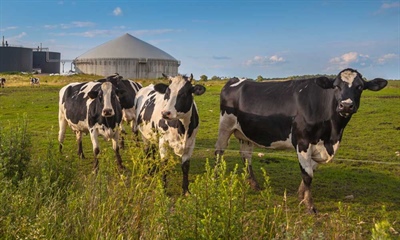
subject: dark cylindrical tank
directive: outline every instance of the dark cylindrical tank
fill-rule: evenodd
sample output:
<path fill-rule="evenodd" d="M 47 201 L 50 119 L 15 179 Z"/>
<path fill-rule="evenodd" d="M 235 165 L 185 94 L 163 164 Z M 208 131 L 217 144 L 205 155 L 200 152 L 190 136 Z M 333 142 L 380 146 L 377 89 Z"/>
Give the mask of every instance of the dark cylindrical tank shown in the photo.
<path fill-rule="evenodd" d="M 33 68 L 36 69 L 41 69 L 41 73 L 60 73 L 60 64 L 61 54 L 57 52 L 41 51 L 33 51 Z"/>
<path fill-rule="evenodd" d="M 32 64 L 33 60 L 32 57 L 32 52 L 33 52 L 31 48 L 0 46 L 0 72 L 9 72 L 13 71 L 26 72 L 31 72 L 32 70 Z"/>

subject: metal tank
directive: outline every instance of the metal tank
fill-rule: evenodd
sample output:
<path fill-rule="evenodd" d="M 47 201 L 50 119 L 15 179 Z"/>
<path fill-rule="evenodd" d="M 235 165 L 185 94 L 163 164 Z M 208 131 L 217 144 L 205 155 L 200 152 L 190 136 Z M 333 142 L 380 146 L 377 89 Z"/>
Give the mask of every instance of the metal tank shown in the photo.
<path fill-rule="evenodd" d="M 42 74 L 43 73 L 60 73 L 60 66 L 61 54 L 57 52 L 49 52 L 48 50 L 44 51 L 42 50 L 44 49 L 40 49 L 37 51 L 33 51 L 33 69 L 40 69 Z"/>
<path fill-rule="evenodd" d="M 152 79 L 162 77 L 162 73 L 169 75 L 177 75 L 180 62 L 167 53 L 141 40 L 134 37 L 129 34 L 125 34 L 125 35 L 105 43 L 88 51 L 75 59 L 73 62 L 76 71 L 88 74 L 93 74 L 102 76 L 106 76 L 118 73 L 125 78 L 138 79 Z"/>
<path fill-rule="evenodd" d="M 31 72 L 32 70 L 33 57 L 32 52 L 33 52 L 31 48 L 16 47 L 10 46 L 0 46 L 0 72 L 11 72 L 15 71 L 22 72 Z"/>

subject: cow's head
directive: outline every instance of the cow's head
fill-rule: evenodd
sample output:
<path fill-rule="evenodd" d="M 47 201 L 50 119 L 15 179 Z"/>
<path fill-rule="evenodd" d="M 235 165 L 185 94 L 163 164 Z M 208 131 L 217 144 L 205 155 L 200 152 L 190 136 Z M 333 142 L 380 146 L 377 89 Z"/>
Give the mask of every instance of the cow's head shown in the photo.
<path fill-rule="evenodd" d="M 191 73 L 190 77 L 180 75 L 174 76 L 176 77 L 167 76 L 163 74 L 163 76 L 169 79 L 170 85 L 162 84 L 156 84 L 154 87 L 155 91 L 164 94 L 164 103 L 161 110 L 161 113 L 164 119 L 169 119 L 167 120 L 183 118 L 191 109 L 193 104 L 193 95 L 202 95 L 206 90 L 204 86 L 200 85 L 192 85 L 193 76 Z"/>
<path fill-rule="evenodd" d="M 368 89 L 374 91 L 378 91 L 382 89 L 387 85 L 387 81 L 381 78 L 376 78 L 370 81 L 365 81 L 360 73 L 353 69 L 348 68 L 343 70 L 339 73 L 335 79 L 330 79 L 325 77 L 321 77 L 316 79 L 316 83 L 321 87 L 325 89 L 334 89 L 335 97 L 337 101 L 336 111 L 343 117 L 348 117 L 357 112 L 358 108 L 359 108 L 361 95 L 363 90 Z"/>
<path fill-rule="evenodd" d="M 111 82 L 106 82 L 102 83 L 100 88 L 98 91 L 94 90 L 90 91 L 87 95 L 92 99 L 96 99 L 100 105 L 98 106 L 102 109 L 101 114 L 104 117 L 111 117 L 115 115 L 115 111 L 114 109 L 119 106 L 117 95 L 125 93 L 124 92 L 124 90 L 120 90 L 115 88 Z"/>

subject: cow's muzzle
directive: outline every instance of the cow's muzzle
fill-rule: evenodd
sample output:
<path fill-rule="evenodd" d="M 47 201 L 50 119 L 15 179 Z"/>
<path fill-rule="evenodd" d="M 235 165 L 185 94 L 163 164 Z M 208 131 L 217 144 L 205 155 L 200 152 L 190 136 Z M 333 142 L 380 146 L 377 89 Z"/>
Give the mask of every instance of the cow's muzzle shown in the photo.
<path fill-rule="evenodd" d="M 341 101 L 338 106 L 337 109 L 338 112 L 341 116 L 346 118 L 350 116 L 357 111 L 356 110 L 356 109 L 353 102 L 351 101 Z"/>
<path fill-rule="evenodd" d="M 114 112 L 113 109 L 103 109 L 102 114 L 104 117 L 109 117 L 114 116 Z"/>
<path fill-rule="evenodd" d="M 171 112 L 169 111 L 161 111 L 162 116 L 163 118 L 168 120 L 169 119 L 171 118 Z"/>

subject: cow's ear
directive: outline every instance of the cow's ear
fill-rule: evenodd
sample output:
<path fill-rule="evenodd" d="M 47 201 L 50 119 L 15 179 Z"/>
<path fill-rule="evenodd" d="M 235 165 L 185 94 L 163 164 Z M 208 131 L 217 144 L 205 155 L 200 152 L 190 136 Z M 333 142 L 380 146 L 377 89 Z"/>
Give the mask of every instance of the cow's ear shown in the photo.
<path fill-rule="evenodd" d="M 193 74 L 191 74 L 188 80 L 190 83 L 193 79 Z"/>
<path fill-rule="evenodd" d="M 202 95 L 206 90 L 206 88 L 204 86 L 200 85 L 196 85 L 192 87 L 192 93 L 195 95 Z"/>
<path fill-rule="evenodd" d="M 324 89 L 329 89 L 334 88 L 334 80 L 332 79 L 330 79 L 326 77 L 319 77 L 315 79 L 315 83 L 319 86 Z"/>
<path fill-rule="evenodd" d="M 156 91 L 163 94 L 165 93 L 168 87 L 168 85 L 161 83 L 157 84 L 154 86 L 155 91 Z"/>
<path fill-rule="evenodd" d="M 96 91 L 90 91 L 89 93 L 88 91 L 88 96 L 92 99 L 93 99 L 97 98 L 98 94 L 98 92 Z"/>
<path fill-rule="evenodd" d="M 384 79 L 380 78 L 374 78 L 376 79 L 366 82 L 364 82 L 364 89 L 368 89 L 374 91 L 378 91 L 384 88 L 388 83 L 388 81 Z"/>

